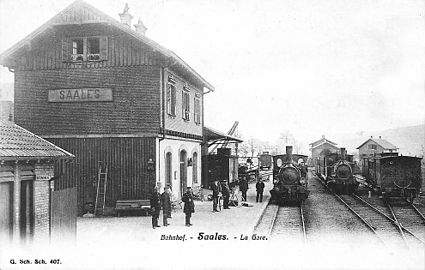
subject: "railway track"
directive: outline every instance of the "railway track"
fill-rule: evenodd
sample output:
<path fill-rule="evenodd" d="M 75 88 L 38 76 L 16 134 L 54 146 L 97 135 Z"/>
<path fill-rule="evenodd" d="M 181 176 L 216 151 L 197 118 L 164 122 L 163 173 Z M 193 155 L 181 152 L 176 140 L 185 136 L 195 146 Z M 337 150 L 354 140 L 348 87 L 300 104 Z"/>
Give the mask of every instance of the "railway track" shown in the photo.
<path fill-rule="evenodd" d="M 418 225 L 414 232 L 401 223 L 400 220 L 406 218 L 405 214 L 400 213 L 400 211 L 389 204 L 384 207 L 378 207 L 372 203 L 367 201 L 356 195 L 338 195 L 328 189 L 331 193 L 353 213 L 358 219 L 362 221 L 377 238 L 381 243 L 390 248 L 398 249 L 402 247 L 410 248 L 425 244 L 424 240 L 418 234 L 417 230 L 421 230 Z M 319 180 L 326 188 L 326 185 L 323 181 Z M 423 232 L 424 227 L 422 227 Z"/>
<path fill-rule="evenodd" d="M 266 234 L 269 239 L 274 240 L 278 239 L 279 240 L 302 241 L 304 244 L 307 240 L 306 235 L 305 222 L 304 218 L 303 205 L 291 206 L 281 206 L 269 204 L 266 208 L 256 227 L 254 229 L 254 233 L 261 234 Z"/>

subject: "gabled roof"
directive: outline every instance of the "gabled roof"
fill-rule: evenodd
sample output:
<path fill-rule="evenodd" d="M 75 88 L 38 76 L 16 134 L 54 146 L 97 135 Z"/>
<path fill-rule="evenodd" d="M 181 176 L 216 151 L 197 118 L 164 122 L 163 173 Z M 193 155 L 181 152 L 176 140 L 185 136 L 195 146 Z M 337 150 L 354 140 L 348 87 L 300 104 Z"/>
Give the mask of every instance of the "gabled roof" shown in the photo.
<path fill-rule="evenodd" d="M 338 149 L 339 151 L 339 148 L 333 144 L 332 144 L 327 141 L 324 141 L 318 144 L 311 148 L 314 149 L 312 148 L 316 148 L 318 147 L 326 144 L 331 148 Z"/>
<path fill-rule="evenodd" d="M 357 149 L 361 148 L 361 147 L 370 141 L 374 142 L 378 145 L 379 145 L 385 149 L 390 149 L 394 150 L 399 149 L 396 146 L 384 139 L 378 138 L 370 138 L 355 149 Z"/>
<path fill-rule="evenodd" d="M 0 120 L 0 160 L 17 160 L 40 159 L 66 159 L 73 158 L 74 155 L 43 139 L 23 128 L 9 121 Z"/>
<path fill-rule="evenodd" d="M 110 25 L 117 28 L 140 41 L 161 54 L 166 60 L 170 62 L 170 65 L 178 69 L 181 69 L 188 72 L 201 84 L 212 91 L 214 91 L 214 87 L 185 62 L 176 54 L 173 51 L 169 50 L 157 43 L 127 26 L 119 22 L 115 19 L 99 10 L 91 5 L 81 0 L 76 0 L 62 11 L 60 12 L 44 24 L 31 33 L 26 37 L 0 55 L 0 64 L 7 65 L 7 59 L 13 55 L 17 51 L 26 45 L 32 40 L 50 28 L 59 25 L 63 25 L 63 20 L 70 19 L 66 16 L 72 11 L 78 10 L 84 10 L 84 12 L 91 12 L 92 16 L 88 19 L 86 14 L 81 14 L 81 18 L 73 18 L 74 22 L 68 24 L 85 24 L 102 23 Z"/>
<path fill-rule="evenodd" d="M 328 143 L 332 145 L 337 145 L 337 143 L 335 143 L 325 138 L 324 134 L 321 139 L 309 144 L 310 146 L 311 144 L 312 148 L 314 148 L 327 142 Z"/>

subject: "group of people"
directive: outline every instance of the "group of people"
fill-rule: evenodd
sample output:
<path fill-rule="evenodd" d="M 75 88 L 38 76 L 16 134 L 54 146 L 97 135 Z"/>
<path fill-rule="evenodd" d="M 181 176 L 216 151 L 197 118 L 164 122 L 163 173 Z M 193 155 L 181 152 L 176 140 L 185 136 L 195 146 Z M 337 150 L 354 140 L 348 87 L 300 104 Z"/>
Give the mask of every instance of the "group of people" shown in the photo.
<path fill-rule="evenodd" d="M 161 209 L 163 210 L 163 226 L 169 226 L 168 219 L 171 218 L 172 202 L 172 194 L 170 186 L 166 186 L 162 194 L 159 193 L 159 189 L 156 185 L 152 194 L 150 201 L 152 220 L 152 228 L 155 229 L 159 226 L 158 222 Z M 211 186 L 212 192 L 213 208 L 213 212 L 219 212 L 217 208 L 221 197 L 223 200 L 223 209 L 230 209 L 229 206 L 231 191 L 227 180 L 222 181 L 221 183 L 216 179 Z M 186 191 L 182 196 L 182 201 L 184 204 L 183 211 L 185 214 L 185 226 L 192 226 L 190 219 L 195 210 L 193 195 L 191 187 L 187 187 Z M 260 178 L 256 184 L 257 197 L 256 195 L 256 202 L 262 202 L 265 185 Z M 239 188 L 242 194 L 242 201 L 246 202 L 247 198 L 248 182 L 245 176 L 239 183 Z"/>
<path fill-rule="evenodd" d="M 156 186 L 151 196 L 150 202 L 152 219 L 152 228 L 155 229 L 158 227 L 160 227 L 158 223 L 159 218 L 161 209 L 162 207 L 163 213 L 163 226 L 167 226 L 171 224 L 168 223 L 168 218 L 173 218 L 171 217 L 172 203 L 172 196 L 171 189 L 168 185 L 164 189 L 164 191 L 161 195 L 159 192 L 159 188 Z M 191 216 L 195 211 L 195 207 L 192 194 L 191 187 L 187 187 L 186 192 L 182 196 L 182 201 L 184 204 L 183 210 L 185 214 L 185 225 L 188 226 L 194 225 L 190 223 Z"/>

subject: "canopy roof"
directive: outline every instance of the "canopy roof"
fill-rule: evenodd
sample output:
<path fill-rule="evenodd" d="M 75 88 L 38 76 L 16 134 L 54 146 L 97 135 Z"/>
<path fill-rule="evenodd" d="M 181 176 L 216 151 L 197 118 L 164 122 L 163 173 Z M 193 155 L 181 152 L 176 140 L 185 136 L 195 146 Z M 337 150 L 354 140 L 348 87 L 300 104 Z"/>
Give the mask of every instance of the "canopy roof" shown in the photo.
<path fill-rule="evenodd" d="M 235 142 L 243 142 L 243 140 L 239 138 L 232 136 L 208 127 L 204 127 L 203 129 L 204 139 L 205 141 L 210 142 L 213 144 L 220 141 Z"/>
<path fill-rule="evenodd" d="M 74 155 L 45 140 L 12 122 L 0 120 L 0 160 L 21 160 L 44 159 L 65 159 L 74 158 Z"/>

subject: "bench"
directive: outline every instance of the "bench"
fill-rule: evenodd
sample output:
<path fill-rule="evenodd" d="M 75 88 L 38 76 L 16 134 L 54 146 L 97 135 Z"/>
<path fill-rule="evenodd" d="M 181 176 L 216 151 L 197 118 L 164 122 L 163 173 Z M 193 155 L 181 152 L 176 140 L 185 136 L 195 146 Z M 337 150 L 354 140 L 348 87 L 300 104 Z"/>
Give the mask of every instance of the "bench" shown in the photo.
<path fill-rule="evenodd" d="M 115 211 L 118 217 L 121 216 L 122 211 L 123 212 L 130 211 L 140 211 L 145 215 L 149 215 L 150 213 L 150 201 L 148 200 L 117 200 L 116 202 Z"/>

